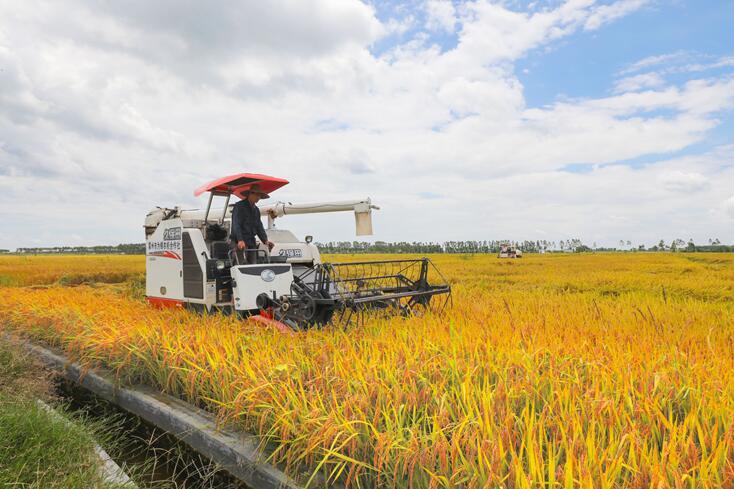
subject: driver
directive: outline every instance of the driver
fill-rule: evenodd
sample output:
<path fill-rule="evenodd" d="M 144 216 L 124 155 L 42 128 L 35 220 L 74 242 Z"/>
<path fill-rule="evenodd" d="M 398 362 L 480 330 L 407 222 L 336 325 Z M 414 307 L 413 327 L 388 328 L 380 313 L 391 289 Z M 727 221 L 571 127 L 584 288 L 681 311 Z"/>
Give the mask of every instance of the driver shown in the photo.
<path fill-rule="evenodd" d="M 258 184 L 254 184 L 242 194 L 243 198 L 233 206 L 230 239 L 230 246 L 238 264 L 257 264 L 257 246 L 255 240 L 256 234 L 263 244 L 267 245 L 270 251 L 274 247 L 274 243 L 269 241 L 261 220 L 260 210 L 256 205 L 262 198 L 266 199 L 270 196 L 263 191 Z"/>

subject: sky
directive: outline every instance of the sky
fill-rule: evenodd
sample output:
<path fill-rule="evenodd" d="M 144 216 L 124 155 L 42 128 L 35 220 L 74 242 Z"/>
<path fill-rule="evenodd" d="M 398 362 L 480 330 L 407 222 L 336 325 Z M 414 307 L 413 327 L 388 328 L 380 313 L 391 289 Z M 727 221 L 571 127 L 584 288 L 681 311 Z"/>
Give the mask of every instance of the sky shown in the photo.
<path fill-rule="evenodd" d="M 142 242 L 144 215 L 155 206 L 198 208 L 206 204 L 192 193 L 201 184 L 226 175 L 249 171 L 287 178 L 291 183 L 273 194 L 271 201 L 302 203 L 370 197 L 380 208 L 373 216 L 376 241 L 432 241 L 502 239 L 556 241 L 571 238 L 613 247 L 621 240 L 648 245 L 677 238 L 734 243 L 734 7 L 731 0 L 405 1 L 312 0 L 226 1 L 0 0 L 0 248 Z M 343 213 L 284 217 L 277 226 L 322 241 L 356 240 L 353 216 Z"/>

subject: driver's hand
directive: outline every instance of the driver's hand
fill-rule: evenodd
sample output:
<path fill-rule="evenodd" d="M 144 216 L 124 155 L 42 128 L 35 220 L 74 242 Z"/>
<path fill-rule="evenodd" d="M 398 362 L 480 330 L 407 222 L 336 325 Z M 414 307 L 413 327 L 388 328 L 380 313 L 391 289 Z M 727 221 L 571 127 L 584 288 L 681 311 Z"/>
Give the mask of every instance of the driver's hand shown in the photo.
<path fill-rule="evenodd" d="M 239 250 L 243 250 L 247 247 L 246 246 L 244 241 L 238 241 L 237 243 L 237 247 Z"/>
<path fill-rule="evenodd" d="M 269 251 L 272 251 L 275 245 L 273 242 L 268 240 L 266 244 L 267 244 Z"/>

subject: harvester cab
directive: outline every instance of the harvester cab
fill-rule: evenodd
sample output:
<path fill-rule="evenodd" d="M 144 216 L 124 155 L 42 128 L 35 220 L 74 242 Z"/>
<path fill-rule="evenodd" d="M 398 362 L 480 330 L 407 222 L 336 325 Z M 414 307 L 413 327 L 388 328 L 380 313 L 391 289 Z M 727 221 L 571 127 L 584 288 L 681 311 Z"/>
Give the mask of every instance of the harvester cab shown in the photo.
<path fill-rule="evenodd" d="M 259 206 L 261 215 L 268 219 L 267 233 L 274 246 L 271 251 L 262 243 L 257 243 L 255 263 L 239 263 L 228 241 L 231 225 L 232 195 L 241 199 L 254 184 L 268 194 L 287 184 L 287 180 L 265 175 L 243 173 L 218 179 L 196 189 L 195 196 L 209 192 L 208 204 L 205 210 L 183 210 L 179 208 L 155 208 L 148 213 L 145 222 L 146 246 L 146 298 L 152 305 L 163 307 L 186 307 L 205 312 L 236 313 L 274 326 L 282 330 L 297 330 L 333 323 L 347 324 L 359 320 L 369 311 L 386 314 L 412 314 L 445 307 L 450 298 L 450 287 L 437 269 L 427 258 L 346 263 L 323 263 L 318 249 L 309 235 L 302 242 L 292 232 L 275 227 L 275 220 L 286 215 L 354 211 L 357 235 L 372 235 L 372 210 L 380 209 L 367 199 L 294 205 L 283 202 Z M 222 207 L 214 208 L 215 197 L 225 199 Z"/>

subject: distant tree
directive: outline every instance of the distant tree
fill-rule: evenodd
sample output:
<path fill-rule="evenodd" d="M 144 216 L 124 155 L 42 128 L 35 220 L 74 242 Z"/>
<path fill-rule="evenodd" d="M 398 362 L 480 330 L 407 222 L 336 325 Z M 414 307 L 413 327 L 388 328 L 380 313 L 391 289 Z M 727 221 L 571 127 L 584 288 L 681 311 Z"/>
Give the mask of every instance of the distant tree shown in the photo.
<path fill-rule="evenodd" d="M 683 249 L 686 245 L 685 241 L 679 238 L 672 240 L 670 247 L 671 251 L 679 251 Z"/>

